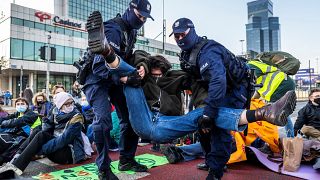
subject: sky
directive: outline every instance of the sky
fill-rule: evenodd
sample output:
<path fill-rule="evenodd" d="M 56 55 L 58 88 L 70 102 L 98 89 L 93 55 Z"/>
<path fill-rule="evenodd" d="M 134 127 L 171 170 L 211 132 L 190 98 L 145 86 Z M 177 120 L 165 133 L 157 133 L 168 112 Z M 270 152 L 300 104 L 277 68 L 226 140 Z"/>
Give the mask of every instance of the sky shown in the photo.
<path fill-rule="evenodd" d="M 171 26 L 176 19 L 183 17 L 187 17 L 193 21 L 197 34 L 201 36 L 206 36 L 210 39 L 214 39 L 222 44 L 235 54 L 241 54 L 242 50 L 242 44 L 239 40 L 246 40 L 245 23 L 248 23 L 247 16 L 247 2 L 250 2 L 251 0 L 149 0 L 152 6 L 152 15 L 155 21 L 149 19 L 145 25 L 145 36 L 152 39 L 162 32 L 163 6 L 164 1 L 164 19 L 166 19 L 167 33 L 167 37 L 166 41 L 170 43 L 175 43 L 174 39 L 168 37 L 172 30 Z M 272 0 L 273 4 L 273 15 L 279 17 L 279 21 L 281 26 L 281 50 L 287 52 L 301 60 L 301 68 L 308 68 L 308 60 L 311 60 L 311 65 L 315 70 L 319 69 L 320 63 L 320 0 Z M 54 12 L 53 0 L 14 0 L 18 4 L 51 13 Z M 243 44 L 243 49 L 246 50 L 246 41 Z M 162 41 L 162 35 L 156 39 Z M 317 58 L 319 59 L 317 64 Z"/>

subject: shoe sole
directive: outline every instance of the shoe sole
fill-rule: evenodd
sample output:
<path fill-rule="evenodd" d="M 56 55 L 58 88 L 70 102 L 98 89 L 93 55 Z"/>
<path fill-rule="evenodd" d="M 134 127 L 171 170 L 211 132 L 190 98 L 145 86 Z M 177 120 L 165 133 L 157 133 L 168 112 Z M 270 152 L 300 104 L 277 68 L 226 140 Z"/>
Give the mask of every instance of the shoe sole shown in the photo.
<path fill-rule="evenodd" d="M 99 53 L 103 52 L 104 48 L 104 38 L 105 40 L 104 32 L 104 28 L 102 16 L 100 12 L 99 11 L 95 11 L 91 13 L 87 20 L 86 28 L 88 32 L 88 48 L 91 52 L 95 53 Z"/>
<path fill-rule="evenodd" d="M 166 158 L 170 164 L 174 164 L 178 162 L 177 161 L 173 151 L 171 148 L 172 147 L 169 147 L 165 149 L 163 153 L 166 157 Z"/>
<path fill-rule="evenodd" d="M 287 123 L 287 117 L 292 114 L 295 109 L 296 105 L 296 95 L 294 91 L 289 91 L 288 94 L 289 92 L 288 98 L 287 98 L 285 103 L 284 108 L 280 114 L 279 117 L 280 122 L 284 122 L 279 126 L 285 126 Z"/>

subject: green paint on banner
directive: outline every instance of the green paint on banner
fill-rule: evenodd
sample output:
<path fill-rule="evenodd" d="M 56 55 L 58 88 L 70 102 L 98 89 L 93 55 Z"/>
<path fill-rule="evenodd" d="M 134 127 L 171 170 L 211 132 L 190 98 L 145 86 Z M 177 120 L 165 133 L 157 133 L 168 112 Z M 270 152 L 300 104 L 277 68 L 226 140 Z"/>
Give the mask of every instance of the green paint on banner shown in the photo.
<path fill-rule="evenodd" d="M 97 167 L 94 162 L 90 164 L 88 164 L 67 169 L 57 171 L 38 175 L 33 177 L 35 179 L 58 180 L 63 179 L 74 180 L 72 179 L 83 180 L 90 180 L 97 179 L 98 177 Z M 135 157 L 136 161 L 147 166 L 149 168 L 150 168 L 163 165 L 168 163 L 167 159 L 163 156 L 159 156 L 151 154 L 143 154 Z M 119 161 L 115 161 L 111 163 L 111 167 L 112 171 L 116 174 L 119 174 L 120 172 L 117 167 L 118 167 L 118 165 Z M 135 172 L 133 171 L 121 171 L 122 174 L 123 173 L 131 174 L 135 174 Z"/>

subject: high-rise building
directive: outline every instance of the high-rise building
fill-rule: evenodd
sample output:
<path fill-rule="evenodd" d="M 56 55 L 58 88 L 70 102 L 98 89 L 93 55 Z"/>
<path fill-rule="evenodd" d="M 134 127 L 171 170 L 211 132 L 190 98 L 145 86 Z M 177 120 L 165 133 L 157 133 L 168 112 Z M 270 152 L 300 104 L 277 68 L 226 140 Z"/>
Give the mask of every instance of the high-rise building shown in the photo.
<path fill-rule="evenodd" d="M 100 11 L 102 15 L 104 20 L 107 20 L 113 18 L 120 12 L 121 16 L 128 7 L 131 0 L 76 0 L 55 0 L 54 3 L 54 13 L 61 16 L 65 16 L 70 18 L 79 20 L 84 21 L 86 21 L 91 12 L 96 11 L 96 10 Z M 140 36 L 144 36 L 144 28 L 141 28 L 138 32 Z"/>
<path fill-rule="evenodd" d="M 251 57 L 255 57 L 258 53 L 262 52 L 275 51 L 279 51 L 281 48 L 280 30 L 279 17 L 273 17 L 273 3 L 269 0 L 258 0 L 247 3 L 248 9 L 248 24 L 246 24 L 247 51 Z"/>

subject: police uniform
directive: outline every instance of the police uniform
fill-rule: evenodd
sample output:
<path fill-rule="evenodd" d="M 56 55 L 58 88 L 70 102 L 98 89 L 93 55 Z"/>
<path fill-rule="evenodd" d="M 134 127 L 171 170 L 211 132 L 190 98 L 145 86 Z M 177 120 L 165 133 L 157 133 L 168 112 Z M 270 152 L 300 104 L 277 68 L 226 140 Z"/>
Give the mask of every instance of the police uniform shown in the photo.
<path fill-rule="evenodd" d="M 189 29 L 190 29 L 187 35 L 180 40 L 176 40 L 178 45 L 182 50 L 180 59 L 181 63 L 181 68 L 193 76 L 197 81 L 201 81 L 202 86 L 208 90 L 208 96 L 204 101 L 206 105 L 204 108 L 204 115 L 209 117 L 214 120 L 217 115 L 219 107 L 226 107 L 238 109 L 244 109 L 247 95 L 247 89 L 246 72 L 248 71 L 248 67 L 223 46 L 214 40 L 208 40 L 197 35 L 196 35 L 193 24 L 188 18 L 180 18 L 173 25 L 173 33 L 182 33 Z M 214 173 L 215 177 L 221 178 L 223 174 L 223 169 L 230 157 L 231 151 L 231 143 L 232 139 L 229 131 L 214 126 L 211 131 L 211 148 L 207 144 L 206 163 Z M 196 48 L 198 52 L 194 53 Z"/>
<path fill-rule="evenodd" d="M 120 121 L 120 141 L 119 145 L 120 155 L 120 159 L 134 159 L 138 141 L 138 137 L 131 127 L 129 120 L 129 116 L 125 98 L 123 91 L 123 87 L 117 75 L 111 75 L 109 70 L 106 66 L 105 61 L 101 55 L 95 55 L 92 66 L 92 72 L 86 78 L 86 82 L 83 88 L 89 103 L 94 108 L 95 117 L 92 124 L 94 135 L 94 140 L 96 144 L 98 155 L 96 161 L 99 171 L 105 171 L 110 169 L 110 159 L 108 155 L 108 144 L 110 137 L 110 130 L 112 129 L 111 108 L 110 101 L 115 105 Z M 136 8 L 142 16 L 144 13 L 139 10 L 141 5 L 147 5 L 150 14 L 151 8 L 150 3 L 146 0 L 142 0 L 138 1 L 134 0 L 130 4 L 130 8 L 128 8 L 122 17 L 118 16 L 115 18 L 104 22 L 104 30 L 106 38 L 116 54 L 125 61 L 129 59 L 132 53 L 137 34 L 137 27 L 132 27 L 132 16 L 133 8 Z M 131 17 L 127 14 L 131 12 Z"/>

